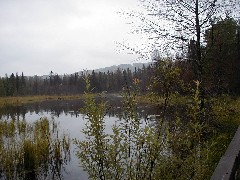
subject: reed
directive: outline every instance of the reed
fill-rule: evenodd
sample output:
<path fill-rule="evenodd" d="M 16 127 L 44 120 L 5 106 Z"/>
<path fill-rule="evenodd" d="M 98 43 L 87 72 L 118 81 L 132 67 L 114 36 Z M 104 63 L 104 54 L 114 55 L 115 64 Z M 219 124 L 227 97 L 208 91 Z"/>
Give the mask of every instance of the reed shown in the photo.
<path fill-rule="evenodd" d="M 42 118 L 33 123 L 28 123 L 24 120 L 19 121 L 13 119 L 5 121 L 6 120 L 0 120 L 0 139 L 1 143 L 0 148 L 0 162 L 1 176 L 7 179 L 39 179 L 48 177 L 49 175 L 54 176 L 54 179 L 61 179 L 61 171 L 63 167 L 70 159 L 70 138 L 65 134 L 59 134 L 56 122 L 52 122 L 45 118 Z"/>

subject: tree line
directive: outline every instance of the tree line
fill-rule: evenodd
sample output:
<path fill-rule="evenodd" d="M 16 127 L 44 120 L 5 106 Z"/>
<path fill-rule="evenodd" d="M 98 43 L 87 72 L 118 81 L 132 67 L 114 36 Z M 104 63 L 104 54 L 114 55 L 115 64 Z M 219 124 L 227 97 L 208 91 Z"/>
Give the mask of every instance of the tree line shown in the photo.
<path fill-rule="evenodd" d="M 9 76 L 7 76 L 0 78 L 0 96 L 37 95 L 67 95 L 80 94 L 85 92 L 85 79 L 88 75 L 91 82 L 91 88 L 93 93 L 99 93 L 104 91 L 111 93 L 117 92 L 121 92 L 123 87 L 127 84 L 131 86 L 133 79 L 137 79 L 141 80 L 141 87 L 142 92 L 146 91 L 147 86 L 149 77 L 151 77 L 153 73 L 153 67 L 149 64 L 146 68 L 144 64 L 142 68 L 136 68 L 133 72 L 129 69 L 122 69 L 118 68 L 115 72 L 110 71 L 106 72 L 97 72 L 93 71 L 76 73 L 69 75 L 59 75 L 56 73 L 50 72 L 49 75 L 44 78 L 43 76 L 32 76 L 26 77 L 22 72 L 21 76 L 13 73 Z"/>
<path fill-rule="evenodd" d="M 189 92 L 188 90 L 192 88 L 194 80 L 198 79 L 197 67 L 195 62 L 197 54 L 196 47 L 197 45 L 195 40 L 191 40 L 188 44 L 188 50 L 184 58 L 170 59 L 172 58 L 162 58 L 157 52 L 153 58 L 153 64 L 139 68 L 135 68 L 134 72 L 129 69 L 118 69 L 114 72 L 94 72 L 96 71 L 76 73 L 69 75 L 59 75 L 51 71 L 44 79 L 42 76 L 34 76 L 26 77 L 23 73 L 20 75 L 12 73 L 10 76 L 0 77 L 0 96 L 12 96 L 35 95 L 68 95 L 84 93 L 85 89 L 85 80 L 86 75 L 89 75 L 92 91 L 95 93 L 106 91 L 111 93 L 120 92 L 125 85 L 131 86 L 135 78 L 139 80 L 139 87 L 142 93 L 146 92 L 149 87 L 152 87 L 151 90 L 159 93 L 167 92 L 164 89 L 171 85 L 171 91 L 176 91 L 184 94 Z M 220 94 L 227 93 L 239 95 L 240 93 L 240 24 L 235 20 L 229 17 L 218 21 L 205 31 L 204 37 L 205 45 L 201 45 L 202 62 L 202 85 L 206 93 L 219 95 Z"/>
<path fill-rule="evenodd" d="M 200 46 L 201 56 L 201 77 L 200 81 L 203 93 L 207 96 L 212 96 L 224 94 L 235 95 L 240 95 L 240 26 L 239 22 L 229 17 L 219 20 L 204 32 L 204 44 Z M 153 85 L 154 86 L 154 90 L 163 95 L 166 91 L 167 87 L 171 92 L 176 92 L 184 94 L 190 92 L 194 87 L 194 81 L 199 79 L 199 65 L 196 61 L 197 55 L 197 41 L 193 39 L 189 41 L 187 47 L 188 49 L 186 53 L 183 57 L 178 57 L 174 60 L 170 58 L 161 58 L 159 53 L 155 53 L 155 69 Z"/>

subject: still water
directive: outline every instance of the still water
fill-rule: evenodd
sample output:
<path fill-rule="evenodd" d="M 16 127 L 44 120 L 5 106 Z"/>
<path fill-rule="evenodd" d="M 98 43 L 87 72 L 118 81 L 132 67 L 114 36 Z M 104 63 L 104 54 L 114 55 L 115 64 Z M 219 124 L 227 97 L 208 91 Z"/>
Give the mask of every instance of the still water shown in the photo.
<path fill-rule="evenodd" d="M 33 123 L 38 120 L 46 117 L 47 119 L 55 122 L 59 130 L 58 134 L 66 134 L 70 139 L 74 139 L 83 140 L 85 137 L 81 131 L 84 127 L 87 120 L 84 115 L 80 113 L 80 109 L 83 107 L 83 103 L 79 101 L 50 101 L 46 102 L 38 103 L 16 107 L 6 107 L 0 110 L 0 117 L 2 121 L 7 121 L 11 119 L 15 119 L 18 121 L 22 121 L 24 120 L 28 123 Z M 60 171 L 61 179 L 78 180 L 76 179 L 83 180 L 87 179 L 87 173 L 82 170 L 79 160 L 76 156 L 76 149 L 75 145 L 71 142 L 70 149 L 70 160 L 63 165 Z M 111 109 L 105 117 L 106 126 L 104 131 L 110 135 L 112 132 L 112 127 L 119 118 L 119 116 L 121 113 L 121 106 L 117 103 L 114 102 Z M 139 108 L 139 115 L 143 118 L 147 117 L 150 114 L 154 114 L 155 110 L 151 108 L 147 108 L 143 106 Z M 50 175 L 49 177 L 45 177 L 45 179 L 53 179 Z M 0 179 L 5 179 L 3 178 L 0 177 Z"/>

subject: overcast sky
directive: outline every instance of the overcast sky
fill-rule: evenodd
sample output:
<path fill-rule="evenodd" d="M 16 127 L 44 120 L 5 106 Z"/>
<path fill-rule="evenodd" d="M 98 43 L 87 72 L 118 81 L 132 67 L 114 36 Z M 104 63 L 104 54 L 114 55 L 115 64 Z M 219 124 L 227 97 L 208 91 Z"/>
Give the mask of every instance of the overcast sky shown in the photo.
<path fill-rule="evenodd" d="M 42 75 L 47 74 L 51 71 L 55 72 L 59 74 L 70 73 L 76 72 L 85 69 L 92 69 L 126 63 L 132 63 L 136 62 L 136 56 L 130 55 L 125 51 L 117 52 L 121 49 L 116 45 L 116 42 L 124 42 L 137 43 L 139 36 L 130 34 L 132 26 L 128 25 L 126 19 L 116 12 L 123 10 L 127 11 L 139 9 L 138 4 L 138 0 L 0 0 L 0 76 L 4 76 L 5 74 L 18 73 L 22 72 L 26 75 Z"/>

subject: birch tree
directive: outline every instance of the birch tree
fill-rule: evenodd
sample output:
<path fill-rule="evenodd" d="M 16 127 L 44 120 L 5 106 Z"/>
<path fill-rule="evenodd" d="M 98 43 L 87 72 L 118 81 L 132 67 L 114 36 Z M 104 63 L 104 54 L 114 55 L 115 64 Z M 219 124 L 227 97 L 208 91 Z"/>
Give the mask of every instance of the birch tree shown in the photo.
<path fill-rule="evenodd" d="M 203 46 L 205 45 L 204 38 L 204 34 L 207 29 L 211 27 L 215 20 L 221 18 L 223 19 L 228 16 L 231 16 L 235 18 L 239 18 L 239 2 L 236 0 L 228 0 L 224 1 L 220 0 L 146 0 L 140 0 L 143 6 L 147 11 L 147 13 L 139 13 L 132 15 L 139 18 L 142 22 L 141 26 L 138 26 L 138 31 L 140 30 L 148 36 L 150 44 L 148 47 L 153 51 L 158 48 L 162 56 L 169 55 L 176 59 L 176 58 L 185 59 L 186 57 L 188 45 L 190 41 L 194 42 L 194 52 L 196 53 L 193 59 L 188 59 L 192 62 L 197 79 L 200 83 L 200 105 L 202 110 L 204 107 L 204 90 L 202 85 L 203 79 L 203 71 L 204 59 Z"/>

